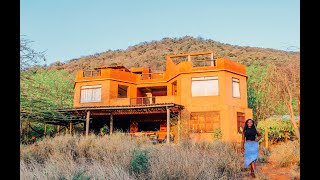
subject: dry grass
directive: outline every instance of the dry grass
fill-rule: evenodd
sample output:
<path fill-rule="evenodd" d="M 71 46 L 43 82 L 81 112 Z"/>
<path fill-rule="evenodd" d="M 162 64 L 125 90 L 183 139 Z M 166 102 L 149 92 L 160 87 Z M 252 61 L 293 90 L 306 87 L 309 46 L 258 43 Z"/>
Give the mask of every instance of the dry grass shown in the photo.
<path fill-rule="evenodd" d="M 271 155 L 270 157 L 275 165 L 279 167 L 285 167 L 290 168 L 289 173 L 291 177 L 291 179 L 300 179 L 300 144 L 296 141 L 289 141 L 286 143 L 282 143 L 272 146 L 270 152 L 271 150 Z"/>
<path fill-rule="evenodd" d="M 271 150 L 271 154 L 270 158 L 274 161 L 275 165 L 276 165 L 280 167 L 286 167 L 291 166 L 296 164 L 300 165 L 300 144 L 296 141 L 289 141 L 286 143 L 283 142 L 278 144 L 271 147 L 270 152 Z"/>
<path fill-rule="evenodd" d="M 21 179 L 106 179 L 242 179 L 240 171 L 242 163 L 239 156 L 236 152 L 233 145 L 217 141 L 213 143 L 202 143 L 198 144 L 187 142 L 180 145 L 170 145 L 162 144 L 154 145 L 146 138 L 141 138 L 133 139 L 129 136 L 120 133 L 116 133 L 111 136 L 99 136 L 91 135 L 87 138 L 80 135 L 72 136 L 68 135 L 60 136 L 53 138 L 47 138 L 32 145 L 21 145 L 20 175 Z M 130 166 L 134 160 L 134 150 L 138 150 L 147 152 L 146 157 L 148 161 L 148 168 L 141 173 L 133 172 Z"/>

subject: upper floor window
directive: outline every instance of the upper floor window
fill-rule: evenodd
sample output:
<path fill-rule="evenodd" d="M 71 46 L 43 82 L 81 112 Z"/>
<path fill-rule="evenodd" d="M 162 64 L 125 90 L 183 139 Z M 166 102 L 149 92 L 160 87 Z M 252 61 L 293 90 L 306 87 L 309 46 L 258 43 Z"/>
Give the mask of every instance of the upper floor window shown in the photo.
<path fill-rule="evenodd" d="M 233 97 L 241 98 L 240 97 L 240 83 L 239 79 L 233 78 L 232 79 L 232 89 Z"/>
<path fill-rule="evenodd" d="M 101 90 L 102 86 L 100 85 L 94 85 L 92 86 L 81 86 L 81 96 L 80 103 L 97 102 L 101 102 Z"/>
<path fill-rule="evenodd" d="M 128 86 L 122 85 L 119 84 L 118 87 L 118 98 L 127 98 L 128 90 Z"/>
<path fill-rule="evenodd" d="M 206 77 L 193 77 L 192 80 L 192 96 L 215 96 L 219 95 L 218 77 L 216 76 L 210 76 Z"/>

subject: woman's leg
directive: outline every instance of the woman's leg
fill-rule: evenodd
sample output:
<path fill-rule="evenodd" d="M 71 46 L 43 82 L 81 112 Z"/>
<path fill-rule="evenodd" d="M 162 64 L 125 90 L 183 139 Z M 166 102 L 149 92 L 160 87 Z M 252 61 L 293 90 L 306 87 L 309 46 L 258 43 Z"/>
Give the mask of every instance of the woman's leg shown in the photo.
<path fill-rule="evenodd" d="M 254 160 L 251 164 L 251 172 L 253 172 L 254 174 L 255 170 L 255 163 Z"/>

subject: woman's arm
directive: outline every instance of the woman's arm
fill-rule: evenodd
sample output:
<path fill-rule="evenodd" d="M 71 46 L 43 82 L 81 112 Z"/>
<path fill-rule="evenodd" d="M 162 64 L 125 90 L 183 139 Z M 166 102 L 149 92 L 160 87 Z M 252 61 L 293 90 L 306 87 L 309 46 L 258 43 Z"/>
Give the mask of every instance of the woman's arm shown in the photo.
<path fill-rule="evenodd" d="M 257 136 L 256 142 L 257 140 L 257 142 L 262 138 L 260 133 L 256 128 Z"/>

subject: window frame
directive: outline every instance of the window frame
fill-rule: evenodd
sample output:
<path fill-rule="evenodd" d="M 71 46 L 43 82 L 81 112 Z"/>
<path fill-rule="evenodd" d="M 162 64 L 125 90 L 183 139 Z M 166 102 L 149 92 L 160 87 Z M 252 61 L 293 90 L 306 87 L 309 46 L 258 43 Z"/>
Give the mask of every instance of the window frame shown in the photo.
<path fill-rule="evenodd" d="M 220 111 L 205 111 L 201 112 L 191 112 L 190 115 L 190 131 L 193 133 L 214 133 L 215 129 L 221 129 L 221 120 Z M 212 129 L 210 129 L 208 130 L 207 124 L 212 125 Z M 214 124 L 218 124 L 218 127 L 214 127 Z M 202 115 L 204 119 L 199 119 Z M 212 122 L 209 123 L 207 122 L 211 120 Z M 209 118 L 212 117 L 212 119 Z M 197 122 L 194 122 L 195 121 Z M 203 122 L 200 122 L 201 121 Z M 192 126 L 194 127 L 191 127 Z"/>
<path fill-rule="evenodd" d="M 202 76 L 198 77 L 191 77 L 191 97 L 203 97 L 214 96 L 218 96 L 220 95 L 219 84 L 219 77 L 217 76 Z M 199 82 L 204 81 L 217 81 L 217 94 L 211 95 L 194 95 L 193 92 L 193 82 L 197 82 L 201 81 Z"/>
<path fill-rule="evenodd" d="M 237 78 L 232 77 L 232 97 L 235 98 L 241 98 L 241 91 L 240 84 L 240 80 L 241 79 Z M 235 96 L 235 88 L 234 83 L 238 83 L 238 88 L 239 96 Z"/>
<path fill-rule="evenodd" d="M 101 102 L 102 100 L 102 85 L 100 84 L 96 85 L 84 85 L 80 87 L 80 103 L 92 103 Z M 90 99 L 91 101 L 83 101 L 82 99 L 82 95 L 83 91 L 82 90 L 93 90 L 96 89 L 100 89 L 100 96 L 99 101 L 92 101 L 92 96 L 93 97 L 91 93 L 91 97 Z M 92 92 L 94 91 L 90 91 Z"/>

